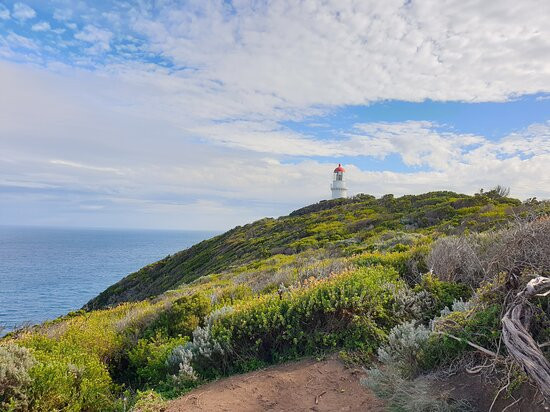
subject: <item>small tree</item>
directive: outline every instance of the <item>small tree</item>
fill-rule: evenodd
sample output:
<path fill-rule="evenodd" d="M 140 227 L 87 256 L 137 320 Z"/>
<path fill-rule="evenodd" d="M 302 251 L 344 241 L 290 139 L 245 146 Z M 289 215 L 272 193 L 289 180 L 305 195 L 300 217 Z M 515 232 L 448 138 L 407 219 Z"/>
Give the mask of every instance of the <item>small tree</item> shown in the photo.
<path fill-rule="evenodd" d="M 510 193 L 510 188 L 499 185 L 497 185 L 489 191 L 485 193 L 485 195 L 493 198 L 498 197 L 508 197 Z"/>

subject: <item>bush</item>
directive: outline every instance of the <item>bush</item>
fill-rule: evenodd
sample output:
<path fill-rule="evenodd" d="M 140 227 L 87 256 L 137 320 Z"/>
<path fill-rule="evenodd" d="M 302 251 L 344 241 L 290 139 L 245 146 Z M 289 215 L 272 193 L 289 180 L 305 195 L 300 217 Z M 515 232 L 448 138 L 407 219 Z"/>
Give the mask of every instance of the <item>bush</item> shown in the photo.
<path fill-rule="evenodd" d="M 178 346 L 183 345 L 188 341 L 187 337 L 168 338 L 159 333 L 150 339 L 140 339 L 135 347 L 129 351 L 128 356 L 130 364 L 129 366 L 134 372 L 134 383 L 141 387 L 153 387 L 167 380 L 169 369 L 167 366 L 167 360 L 173 349 Z"/>
<path fill-rule="evenodd" d="M 259 365 L 276 362 L 301 356 L 316 354 L 325 350 L 341 347 L 352 349 L 359 349 L 372 352 L 384 338 L 386 332 L 398 322 L 393 313 L 393 291 L 388 284 L 405 287 L 392 268 L 379 268 L 362 269 L 321 280 L 314 281 L 309 287 L 291 290 L 280 297 L 274 294 L 264 296 L 237 306 L 234 312 L 212 323 L 212 338 L 226 348 L 223 363 L 213 366 L 210 375 L 217 375 L 248 370 L 253 365 Z"/>
<path fill-rule="evenodd" d="M 40 335 L 34 335 L 23 343 L 31 350 L 36 362 L 29 372 L 32 383 L 28 390 L 29 408 L 36 411 L 71 410 L 107 411 L 117 409 L 119 402 L 116 395 L 119 391 L 118 387 L 113 384 L 106 367 L 97 355 L 83 351 L 81 347 L 68 344 L 67 342 L 50 339 Z"/>
<path fill-rule="evenodd" d="M 382 366 L 367 370 L 367 377 L 362 380 L 362 384 L 370 388 L 381 398 L 386 400 L 390 411 L 411 412 L 424 411 L 428 412 L 451 411 L 468 411 L 472 410 L 468 404 L 462 401 L 452 403 L 444 393 L 436 396 L 431 392 L 429 382 L 425 377 L 415 378 L 419 371 L 424 357 L 424 351 L 428 344 L 430 337 L 430 331 L 422 325 L 417 326 L 413 321 L 403 323 L 395 327 L 390 331 L 387 342 L 378 349 L 378 358 Z"/>
<path fill-rule="evenodd" d="M 387 231 L 380 236 L 378 241 L 371 246 L 373 249 L 381 251 L 404 251 L 415 245 L 423 236 L 419 233 Z M 401 250 L 395 250 L 396 248 Z"/>
<path fill-rule="evenodd" d="M 422 277 L 421 282 L 414 287 L 414 291 L 418 293 L 425 291 L 433 298 L 431 309 L 431 311 L 424 315 L 430 319 L 438 315 L 441 310 L 446 307 L 451 307 L 456 300 L 471 297 L 471 291 L 468 286 L 463 284 L 450 282 L 440 281 L 435 275 L 427 274 Z"/>
<path fill-rule="evenodd" d="M 425 259 L 429 249 L 427 246 L 417 246 L 405 251 L 385 252 L 375 251 L 363 254 L 353 259 L 356 264 L 361 267 L 367 267 L 379 265 L 394 267 L 399 272 L 400 276 L 410 284 L 417 283 L 420 279 L 420 274 L 427 271 Z"/>
<path fill-rule="evenodd" d="M 232 285 L 223 289 L 217 296 L 216 304 L 227 305 L 231 305 L 237 301 L 242 300 L 249 298 L 253 295 L 252 289 L 248 286 L 241 284 L 239 285 Z"/>
<path fill-rule="evenodd" d="M 29 373 L 29 369 L 34 365 L 35 361 L 28 349 L 19 346 L 14 343 L 9 343 L 0 346 L 0 409 L 5 410 L 9 410 L 13 409 L 24 410 L 28 408 L 27 390 L 31 380 Z"/>
<path fill-rule="evenodd" d="M 403 320 L 410 320 L 412 319 L 424 322 L 428 322 L 433 317 L 434 308 L 440 304 L 435 296 L 425 290 L 421 290 L 417 292 L 408 288 L 399 288 L 394 291 L 394 299 L 395 301 L 393 311 L 396 317 Z"/>
<path fill-rule="evenodd" d="M 166 403 L 161 395 L 154 391 L 153 390 L 141 391 L 138 390 L 136 395 L 135 402 L 132 409 L 133 412 L 164 412 L 166 409 Z"/>
<path fill-rule="evenodd" d="M 146 337 L 150 337 L 160 333 L 166 336 L 186 336 L 190 337 L 192 333 L 201 323 L 202 319 L 207 316 L 211 309 L 211 300 L 203 294 L 198 293 L 190 296 L 185 296 L 175 301 L 170 308 L 159 315 L 155 322 L 151 324 L 145 334 Z"/>
<path fill-rule="evenodd" d="M 455 282 L 459 281 L 472 286 L 476 288 L 485 277 L 485 269 L 481 261 L 478 256 L 478 252 L 481 247 L 479 241 L 481 236 L 473 235 L 460 237 L 456 236 L 443 237 L 437 240 L 434 244 L 427 258 L 427 263 L 431 271 L 436 274 L 439 278 L 448 282 Z"/>
<path fill-rule="evenodd" d="M 517 275 L 521 272 L 534 273 L 540 275 L 550 274 L 550 217 L 544 217 L 533 221 L 518 221 L 511 228 L 497 233 L 497 240 L 485 254 L 481 253 L 481 258 L 487 262 L 488 272 L 492 277 L 501 272 L 511 273 Z"/>
<path fill-rule="evenodd" d="M 366 386 L 387 402 L 389 411 L 402 412 L 465 412 L 474 410 L 466 401 L 453 401 L 443 394 L 435 396 L 430 389 L 429 381 L 424 378 L 418 378 L 411 380 L 405 378 L 395 369 L 391 367 L 386 367 L 382 369 L 371 369 L 367 371 L 367 377 L 361 380 L 362 384 Z"/>
<path fill-rule="evenodd" d="M 169 369 L 176 373 L 173 376 L 173 386 L 176 391 L 188 389 L 195 386 L 197 381 L 201 378 L 213 378 L 208 374 L 212 369 L 217 367 L 219 362 L 225 351 L 217 340 L 212 337 L 211 330 L 211 325 L 208 324 L 204 327 L 198 327 L 193 333 L 193 341 L 183 345 L 179 345 L 173 349 L 166 363 Z"/>
<path fill-rule="evenodd" d="M 378 357 L 381 362 L 387 365 L 391 365 L 397 369 L 403 377 L 410 378 L 417 374 L 419 368 L 418 366 L 422 356 L 422 352 L 427 342 L 431 332 L 425 327 L 421 325 L 417 326 L 414 321 L 409 321 L 401 324 L 393 328 L 389 333 L 387 343 L 380 347 L 378 351 Z"/>
<path fill-rule="evenodd" d="M 518 221 L 509 228 L 505 230 L 459 237 L 455 236 L 440 238 L 434 244 L 428 256 L 428 265 L 438 277 L 445 281 L 460 282 L 476 288 L 485 280 L 491 280 L 502 272 L 517 276 L 526 271 L 542 275 L 549 272 L 550 264 L 550 218 L 544 217 L 530 222 Z"/>
<path fill-rule="evenodd" d="M 297 262 L 297 281 L 302 282 L 308 279 L 313 278 L 318 279 L 325 278 L 331 275 L 341 273 L 351 268 L 350 262 L 346 259 L 342 258 L 330 258 L 320 259 L 318 260 L 313 258 L 306 262 L 299 260 Z"/>
<path fill-rule="evenodd" d="M 476 311 L 460 312 L 462 311 L 452 312 L 446 316 L 435 320 L 433 328 L 436 332 L 442 332 L 449 333 L 463 340 L 459 341 L 444 335 L 436 334 L 431 335 L 426 345 L 420 362 L 423 369 L 429 370 L 439 366 L 447 365 L 457 358 L 466 351 L 474 349 L 465 342 L 467 340 L 492 351 L 496 352 L 501 333 L 501 304 L 493 304 L 485 308 L 481 308 Z"/>

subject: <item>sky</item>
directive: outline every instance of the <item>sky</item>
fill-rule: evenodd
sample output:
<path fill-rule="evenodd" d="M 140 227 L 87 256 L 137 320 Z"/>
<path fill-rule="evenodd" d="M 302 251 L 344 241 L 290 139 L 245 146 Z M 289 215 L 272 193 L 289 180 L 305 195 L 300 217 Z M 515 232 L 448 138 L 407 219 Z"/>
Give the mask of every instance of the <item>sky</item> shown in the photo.
<path fill-rule="evenodd" d="M 518 199 L 550 197 L 550 1 L 395 0 L 151 1 L 0 0 L 0 224 L 91 227 L 223 230 L 267 216 L 277 216 L 329 197 L 332 172 L 338 163 L 344 164 L 350 194 L 403 195 L 444 189 L 470 194 L 502 184 Z"/>

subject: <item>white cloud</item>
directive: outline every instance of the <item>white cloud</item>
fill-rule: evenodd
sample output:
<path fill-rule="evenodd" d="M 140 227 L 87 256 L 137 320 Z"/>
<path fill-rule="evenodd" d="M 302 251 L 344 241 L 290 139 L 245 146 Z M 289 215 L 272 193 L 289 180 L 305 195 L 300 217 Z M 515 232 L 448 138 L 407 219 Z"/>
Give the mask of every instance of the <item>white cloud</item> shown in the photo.
<path fill-rule="evenodd" d="M 65 8 L 61 9 L 55 9 L 53 14 L 53 18 L 60 21 L 64 21 L 69 20 L 73 15 L 73 11 L 69 8 Z"/>
<path fill-rule="evenodd" d="M 76 162 L 71 161 L 54 159 L 49 161 L 50 164 L 71 167 L 71 168 L 84 169 L 92 171 L 112 173 L 120 175 L 124 173 L 117 168 L 97 166 L 88 165 Z"/>
<path fill-rule="evenodd" d="M 84 205 L 79 205 L 79 208 L 83 210 L 87 210 L 94 211 L 104 209 L 104 205 L 92 205 L 82 204 Z"/>
<path fill-rule="evenodd" d="M 42 21 L 33 25 L 31 29 L 34 31 L 47 31 L 51 29 L 50 23 Z"/>
<path fill-rule="evenodd" d="M 401 123 L 379 123 L 355 124 L 356 133 L 349 133 L 351 139 L 348 145 L 356 153 L 360 153 L 377 157 L 384 158 L 391 154 L 399 154 L 407 166 L 422 166 L 426 165 L 437 170 L 443 170 L 455 163 L 461 161 L 463 154 L 470 146 L 488 142 L 482 137 L 469 134 L 462 134 L 443 131 L 438 130 L 438 125 L 425 121 L 409 121 Z M 352 155 L 352 150 L 346 155 Z"/>
<path fill-rule="evenodd" d="M 36 15 L 36 13 L 34 9 L 23 3 L 18 2 L 14 4 L 13 9 L 12 16 L 16 19 L 23 21 L 34 18 Z"/>
<path fill-rule="evenodd" d="M 104 52 L 110 50 L 110 42 L 113 36 L 113 32 L 103 29 L 99 28 L 93 25 L 86 25 L 83 30 L 79 32 L 74 35 L 75 38 L 92 44 L 89 50 L 93 53 Z"/>
<path fill-rule="evenodd" d="M 5 38 L 0 37 L 0 46 L 4 45 L 11 48 L 22 48 L 37 51 L 40 49 L 40 46 L 33 40 L 24 36 L 19 35 L 13 32 L 9 32 Z"/>
<path fill-rule="evenodd" d="M 69 43 L 59 41 L 59 47 L 90 45 L 86 52 L 61 61 L 33 60 L 45 47 L 40 42 L 12 32 L 0 37 L 0 88 L 4 98 L 0 100 L 0 184 L 48 192 L 49 205 L 69 203 L 89 212 L 96 207 L 115 224 L 137 225 L 149 219 L 164 226 L 225 227 L 265 215 L 285 214 L 292 209 L 329 196 L 332 161 L 304 160 L 309 157 L 358 156 L 380 159 L 398 155 L 410 172 L 362 170 L 352 164 L 346 165 L 351 192 L 406 194 L 438 189 L 469 192 L 499 184 L 510 186 L 517 197 L 550 197 L 549 165 L 550 123 L 538 123 L 498 139 L 458 132 L 443 125 L 425 121 L 359 123 L 328 138 L 296 132 L 282 125 L 283 121 L 330 113 L 334 108 L 389 99 L 424 100 L 502 101 L 525 93 L 550 92 L 550 27 L 545 20 L 550 11 L 549 2 L 478 2 L 326 1 L 282 1 L 265 3 L 234 2 L 235 12 L 228 12 L 224 2 L 169 3 L 154 9 L 137 7 L 107 18 L 118 23 L 113 28 L 91 13 L 82 19 L 58 13 L 56 19 L 75 19 L 82 28 Z M 6 63 L 6 59 L 32 61 L 28 65 Z M 55 207 L 37 209 L 41 213 L 55 213 Z M 173 62 L 166 66 L 153 63 L 159 60 Z M 123 30 L 124 23 L 132 27 L 130 35 Z M 76 23 L 66 23 L 67 27 L 77 30 Z M 122 47 L 133 37 L 132 47 Z"/>
<path fill-rule="evenodd" d="M 255 151 L 280 155 L 337 157 L 338 156 L 370 156 L 382 159 L 392 154 L 399 154 L 407 166 L 428 166 L 434 169 L 440 170 L 461 159 L 463 155 L 471 146 L 489 142 L 483 137 L 446 131 L 436 124 L 425 121 L 411 121 L 396 123 L 377 123 L 355 124 L 353 129 L 329 139 L 322 139 L 300 134 L 284 128 L 271 121 L 258 122 L 244 121 L 216 123 L 188 129 L 192 133 L 222 145 Z"/>
<path fill-rule="evenodd" d="M 160 92 L 164 89 L 171 90 L 173 84 L 164 77 L 156 78 L 155 89 L 148 81 L 136 90 L 134 81 L 118 82 L 107 76 L 64 69 L 56 76 L 40 70 L 0 63 L 0 79 L 11 79 L 1 84 L 6 104 L 0 106 L 0 153 L 12 163 L 5 163 L 12 181 L 25 181 L 69 189 L 103 193 L 115 190 L 124 198 L 150 199 L 161 195 L 177 198 L 188 196 L 195 198 L 213 197 L 224 203 L 239 200 L 272 203 L 274 210 L 283 210 L 327 196 L 332 165 L 317 161 L 300 161 L 294 165 L 281 161 L 287 156 L 370 156 L 380 158 L 398 154 L 409 166 L 421 166 L 423 171 L 406 173 L 364 171 L 347 164 L 352 191 L 379 194 L 417 192 L 441 188 L 468 192 L 500 183 L 511 186 L 518 197 L 550 197 L 550 183 L 544 172 L 550 155 L 550 123 L 535 124 L 494 141 L 482 136 L 457 133 L 430 122 L 412 121 L 397 123 L 359 123 L 345 133 L 327 141 L 284 129 L 275 121 L 260 120 L 213 123 L 200 118 L 203 108 L 196 112 L 194 99 L 186 100 L 190 112 L 179 111 L 182 103 Z M 192 136 L 208 138 L 215 146 L 191 140 Z M 33 122 L 28 122 L 27 113 L 33 113 Z"/>
<path fill-rule="evenodd" d="M 362 104 L 383 99 L 419 101 L 429 98 L 436 100 L 501 101 L 513 95 L 550 90 L 550 29 L 545 20 L 550 11 L 550 3 L 509 1 L 496 3 L 452 1 L 429 2 L 375 1 L 336 1 L 306 2 L 283 1 L 261 5 L 242 2 L 235 5 L 236 13 L 227 13 L 225 3 L 206 1 L 188 8 L 162 10 L 155 16 L 143 15 L 135 21 L 135 29 L 150 37 L 152 49 L 172 59 L 177 65 L 196 68 L 201 81 L 216 80 L 223 86 L 222 90 L 253 108 L 257 100 L 267 99 L 267 108 L 301 108 L 316 105 Z"/>

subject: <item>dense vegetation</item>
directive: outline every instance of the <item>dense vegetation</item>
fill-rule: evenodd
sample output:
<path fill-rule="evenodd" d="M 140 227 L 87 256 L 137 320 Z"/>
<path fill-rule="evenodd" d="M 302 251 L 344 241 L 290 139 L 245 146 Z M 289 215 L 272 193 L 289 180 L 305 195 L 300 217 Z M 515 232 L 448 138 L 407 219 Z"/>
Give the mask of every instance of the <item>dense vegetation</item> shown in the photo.
<path fill-rule="evenodd" d="M 257 260 L 277 255 L 293 255 L 307 249 L 329 249 L 339 254 L 354 254 L 372 244 L 372 240 L 381 234 L 390 231 L 397 231 L 422 235 L 454 234 L 483 231 L 507 220 L 511 215 L 524 212 L 526 208 L 518 200 L 500 196 L 492 191 L 475 197 L 448 192 L 433 192 L 420 195 L 395 198 L 392 194 L 377 199 L 368 195 L 358 195 L 353 198 L 324 201 L 298 210 L 287 216 L 276 219 L 268 218 L 236 228 L 148 266 L 126 277 L 87 303 L 86 309 L 96 309 L 126 301 L 137 301 L 161 294 L 205 275 L 229 270 Z"/>
<path fill-rule="evenodd" d="M 11 333 L 0 342 L 0 410 L 120 410 L 152 408 L 163 399 L 175 397 L 206 381 L 299 357 L 341 351 L 344 359 L 374 366 L 368 384 L 398 410 L 407 410 L 407 404 L 421 411 L 448 403 L 444 400 L 412 399 L 420 384 L 415 380 L 418 375 L 476 356 L 467 341 L 501 353 L 499 325 L 502 307 L 511 289 L 525 284 L 535 274 L 548 273 L 550 207 L 547 202 L 522 202 L 506 197 L 496 190 L 471 196 L 442 192 L 396 198 L 389 194 L 379 199 L 364 194 L 351 199 L 320 202 L 278 219 L 266 219 L 232 230 L 151 265 L 123 279 L 90 302 L 85 309 L 50 322 Z M 536 315 L 532 322 L 537 342 L 550 340 L 550 309 L 546 299 L 535 301 Z M 515 285 L 510 285 L 509 273 L 514 273 Z M 372 364 L 377 353 L 380 367 Z"/>

